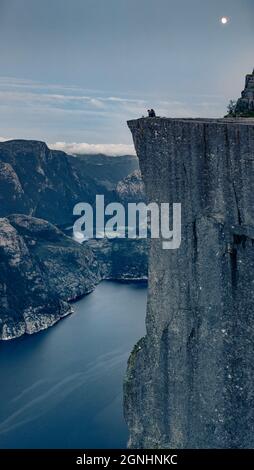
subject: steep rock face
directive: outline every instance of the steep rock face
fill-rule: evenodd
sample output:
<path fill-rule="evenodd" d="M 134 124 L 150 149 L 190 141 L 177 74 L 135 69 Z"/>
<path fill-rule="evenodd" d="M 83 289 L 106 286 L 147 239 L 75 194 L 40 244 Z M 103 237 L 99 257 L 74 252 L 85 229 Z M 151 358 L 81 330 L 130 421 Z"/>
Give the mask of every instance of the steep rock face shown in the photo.
<path fill-rule="evenodd" d="M 149 288 L 146 323 L 147 335 L 137 344 L 130 358 L 125 383 L 125 415 L 130 431 L 130 447 L 147 448 L 254 448 L 254 410 L 253 406 L 254 384 L 254 289 L 254 120 L 192 120 L 148 118 L 128 122 L 129 127 L 132 132 L 149 201 L 176 203 L 182 203 L 182 242 L 179 250 L 162 250 L 161 240 L 152 240 L 149 264 Z"/>
<path fill-rule="evenodd" d="M 73 204 L 79 200 L 82 192 L 82 185 L 77 175 L 73 171 L 65 153 L 51 151 L 44 142 L 16 140 L 5 142 L 0 144 L 1 177 L 4 183 L 0 191 L 2 204 L 0 211 L 1 217 L 14 213 L 20 212 L 49 220 L 54 223 L 62 224 L 71 219 Z"/>
<path fill-rule="evenodd" d="M 17 211 L 29 211 L 28 202 L 24 194 L 23 188 L 17 175 L 12 166 L 8 163 L 0 161 L 0 199 L 1 211 L 5 214 L 10 213 L 13 207 L 15 207 Z"/>
<path fill-rule="evenodd" d="M 246 75 L 245 83 L 245 87 L 241 94 L 241 98 L 237 101 L 236 110 L 235 109 L 236 114 L 246 114 L 250 113 L 254 115 L 254 69 L 252 74 L 250 74 Z"/>
<path fill-rule="evenodd" d="M 20 336 L 25 333 L 31 334 L 46 328 L 73 311 L 67 301 L 76 299 L 80 296 L 90 292 L 100 280 L 98 264 L 92 251 L 87 247 L 81 246 L 66 236 L 59 230 L 51 224 L 43 220 L 23 215 L 14 215 L 0 220 L 0 339 L 9 339 Z"/>

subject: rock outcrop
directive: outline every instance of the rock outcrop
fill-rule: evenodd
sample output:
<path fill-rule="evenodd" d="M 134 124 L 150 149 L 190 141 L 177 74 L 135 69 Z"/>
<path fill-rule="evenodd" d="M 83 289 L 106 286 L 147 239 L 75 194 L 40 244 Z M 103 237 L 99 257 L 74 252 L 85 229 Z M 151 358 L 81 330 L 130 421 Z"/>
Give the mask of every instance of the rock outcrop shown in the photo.
<path fill-rule="evenodd" d="M 182 203 L 182 243 L 178 250 L 163 250 L 161 240 L 152 239 L 149 263 L 149 288 L 146 323 L 147 332 L 134 349 L 130 358 L 125 383 L 125 415 L 130 431 L 130 447 L 139 448 L 254 448 L 254 410 L 253 406 L 254 384 L 254 202 L 254 120 L 233 120 L 144 118 L 128 122 L 132 133 L 149 202 Z"/>
<path fill-rule="evenodd" d="M 125 204 L 130 202 L 134 202 L 136 203 L 146 201 L 144 185 L 141 174 L 139 168 L 125 178 L 120 181 L 117 185 L 116 190 L 117 195 L 120 201 Z"/>
<path fill-rule="evenodd" d="M 10 339 L 20 336 L 25 333 L 31 334 L 47 328 L 55 323 L 61 318 L 71 313 L 72 309 L 68 302 L 92 291 L 100 279 L 98 263 L 92 251 L 87 247 L 76 243 L 51 224 L 43 220 L 23 215 L 12 215 L 7 218 L 0 219 L 0 333 L 0 339 Z"/>
<path fill-rule="evenodd" d="M 247 116 L 251 114 L 254 118 L 254 69 L 252 74 L 250 74 L 246 75 L 245 83 L 245 87 L 241 94 L 241 97 L 237 102 L 235 111 L 236 115 L 247 115 Z"/>

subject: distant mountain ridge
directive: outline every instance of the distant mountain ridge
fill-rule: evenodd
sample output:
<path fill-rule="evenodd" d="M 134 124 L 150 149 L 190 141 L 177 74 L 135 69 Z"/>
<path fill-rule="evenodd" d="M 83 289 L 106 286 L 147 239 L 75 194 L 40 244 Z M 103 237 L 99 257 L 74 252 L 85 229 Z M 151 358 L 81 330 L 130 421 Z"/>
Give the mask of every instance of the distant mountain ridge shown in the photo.
<path fill-rule="evenodd" d="M 91 155 L 85 154 L 87 155 L 76 155 L 76 157 L 86 164 L 87 171 L 89 176 L 103 180 L 106 178 L 114 184 L 125 178 L 125 177 L 139 168 L 139 165 L 137 157 L 131 155 L 113 156 L 104 155 L 104 154 Z"/>
<path fill-rule="evenodd" d="M 14 140 L 0 143 L 0 216 L 4 217 L 12 213 L 21 213 L 45 219 L 54 224 L 62 226 L 72 222 L 72 213 L 74 205 L 78 202 L 86 202 L 94 204 L 96 194 L 104 194 L 106 202 L 114 200 L 116 196 L 115 192 L 118 181 L 124 178 L 138 166 L 137 158 L 133 156 L 113 157 L 98 155 L 71 156 L 61 151 L 50 150 L 44 142 L 21 140 Z"/>

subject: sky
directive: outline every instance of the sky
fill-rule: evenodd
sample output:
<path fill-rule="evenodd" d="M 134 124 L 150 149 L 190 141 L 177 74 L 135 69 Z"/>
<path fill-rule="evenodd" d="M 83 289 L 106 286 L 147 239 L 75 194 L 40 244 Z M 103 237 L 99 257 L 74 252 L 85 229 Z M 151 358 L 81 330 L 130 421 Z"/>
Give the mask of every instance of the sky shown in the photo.
<path fill-rule="evenodd" d="M 36 139 L 45 141 L 53 147 L 75 152 L 120 154 L 133 152 L 131 136 L 125 121 L 145 115 L 149 107 L 155 108 L 158 115 L 172 117 L 215 117 L 224 116 L 229 100 L 238 98 L 244 85 L 244 76 L 254 69 L 254 0 L 31 0 L 0 0 L 0 140 L 12 138 Z M 230 19 L 224 27 L 219 20 L 224 15 Z"/>

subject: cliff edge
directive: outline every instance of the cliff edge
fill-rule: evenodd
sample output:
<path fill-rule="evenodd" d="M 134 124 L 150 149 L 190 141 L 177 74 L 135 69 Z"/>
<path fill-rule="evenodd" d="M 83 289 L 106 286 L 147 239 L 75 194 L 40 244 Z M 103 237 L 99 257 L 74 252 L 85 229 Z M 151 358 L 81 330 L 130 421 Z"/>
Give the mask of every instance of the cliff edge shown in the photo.
<path fill-rule="evenodd" d="M 135 448 L 254 448 L 254 410 L 253 405 L 254 385 L 254 207 L 254 119 L 187 119 L 144 118 L 127 122 L 133 136 L 148 200 L 154 202 L 182 203 L 182 243 L 178 250 L 163 250 L 161 240 L 151 240 L 149 271 L 149 288 L 146 323 L 148 333 L 135 347 L 129 360 L 125 384 L 125 415 L 130 431 L 129 446 Z"/>

